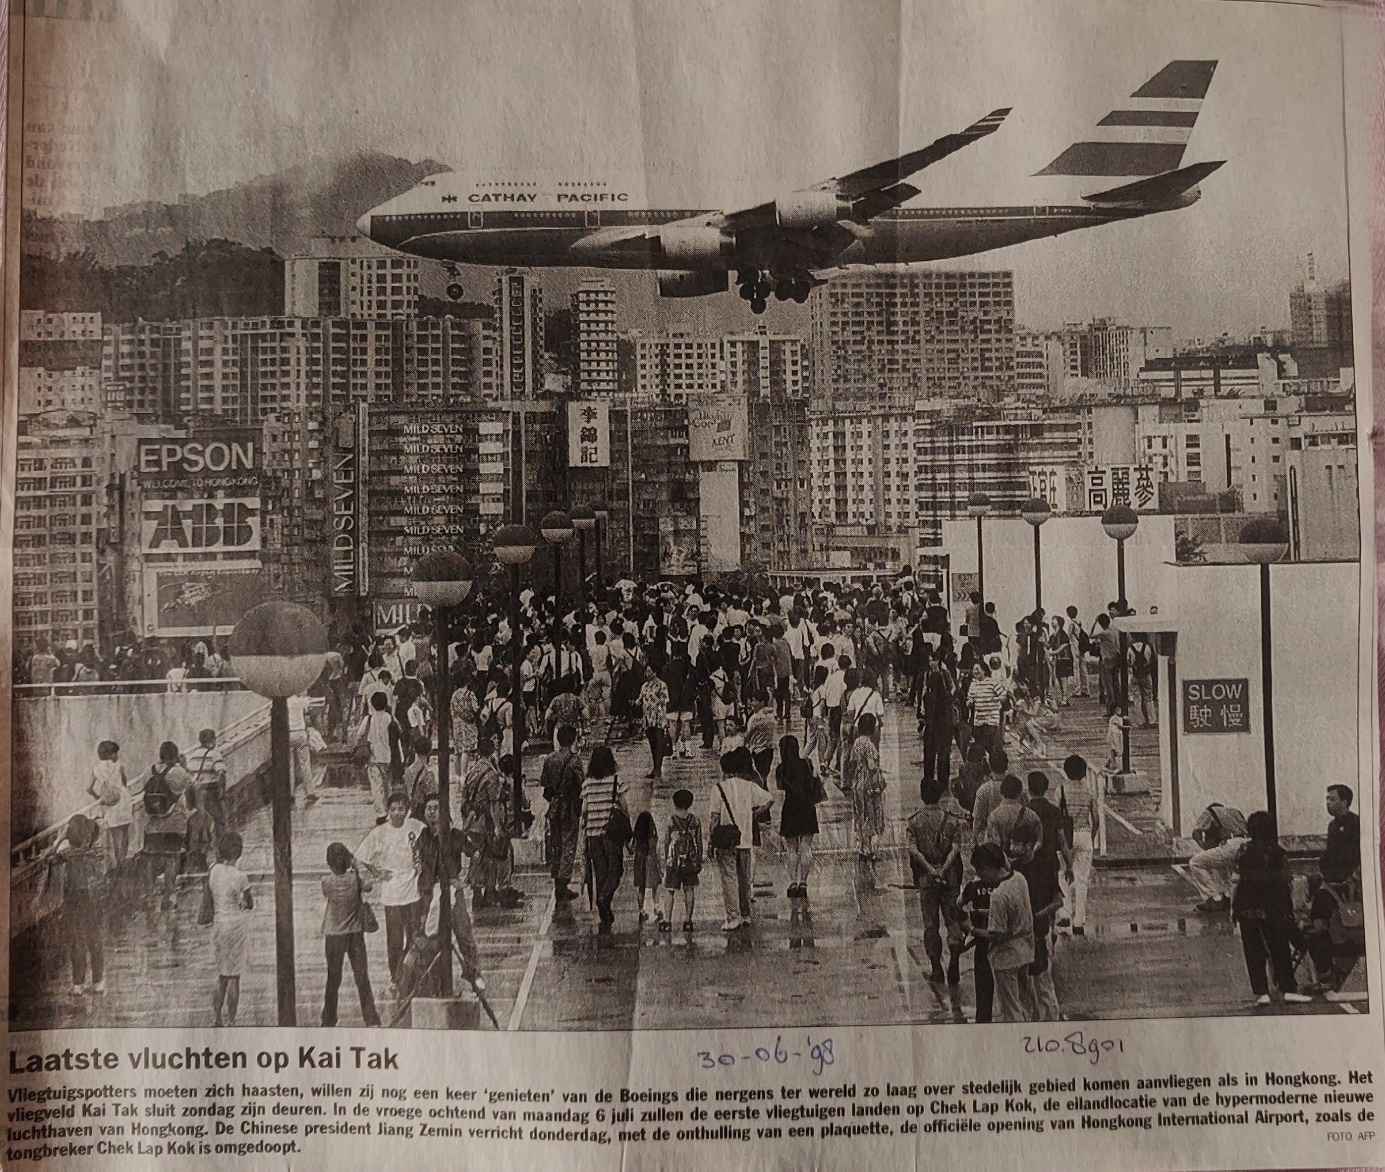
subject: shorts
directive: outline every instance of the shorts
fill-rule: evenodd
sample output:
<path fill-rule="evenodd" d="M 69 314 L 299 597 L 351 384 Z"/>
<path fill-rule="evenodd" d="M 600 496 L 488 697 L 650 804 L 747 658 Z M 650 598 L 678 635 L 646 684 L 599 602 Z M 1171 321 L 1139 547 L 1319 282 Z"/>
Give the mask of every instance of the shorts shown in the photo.
<path fill-rule="evenodd" d="M 690 870 L 677 870 L 669 869 L 664 876 L 664 889 L 671 892 L 682 889 L 689 890 L 697 889 L 699 882 L 699 872 Z"/>

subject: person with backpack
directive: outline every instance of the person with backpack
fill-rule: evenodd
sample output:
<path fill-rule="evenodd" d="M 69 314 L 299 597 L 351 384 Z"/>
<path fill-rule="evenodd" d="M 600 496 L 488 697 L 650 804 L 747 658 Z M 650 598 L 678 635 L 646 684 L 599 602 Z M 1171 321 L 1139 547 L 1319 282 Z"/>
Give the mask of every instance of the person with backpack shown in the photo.
<path fill-rule="evenodd" d="M 614 756 L 608 744 L 600 744 L 593 749 L 581 790 L 580 835 L 591 872 L 592 893 L 600 921 L 599 933 L 608 934 L 614 921 L 612 901 L 623 873 L 623 853 L 634 832 L 628 814 L 621 803 L 620 781 Z"/>
<path fill-rule="evenodd" d="M 1129 658 L 1129 677 L 1137 692 L 1141 719 L 1141 729 L 1157 727 L 1157 703 L 1155 694 L 1157 661 L 1156 654 L 1145 633 L 1137 633 L 1131 639 L 1128 650 Z"/>
<path fill-rule="evenodd" d="M 144 787 L 143 804 L 146 819 L 143 853 L 148 861 L 151 897 L 154 880 L 162 874 L 161 910 L 171 910 L 174 905 L 181 858 L 185 845 L 187 825 L 187 806 L 183 796 L 193 780 L 181 763 L 181 756 L 177 743 L 166 741 L 160 745 L 159 763 L 152 768 Z"/>
<path fill-rule="evenodd" d="M 906 827 L 908 855 L 915 886 L 919 892 L 924 929 L 924 946 L 931 965 L 930 980 L 940 982 L 944 980 L 942 960 L 942 935 L 939 931 L 940 918 L 947 938 L 948 960 L 945 977 L 948 988 L 955 988 L 960 982 L 960 959 L 964 935 L 959 904 L 962 874 L 962 824 L 942 803 L 944 789 L 936 779 L 925 776 L 921 786 L 922 807 L 910 817 Z"/>
<path fill-rule="evenodd" d="M 807 881 L 811 865 L 813 840 L 819 830 L 816 808 L 826 797 L 823 784 L 807 758 L 800 756 L 798 738 L 790 733 L 779 740 L 780 763 L 776 771 L 777 786 L 784 795 L 781 817 L 780 833 L 786 848 L 790 881 L 787 892 L 789 898 L 808 898 Z"/>
<path fill-rule="evenodd" d="M 1249 981 L 1258 1006 L 1271 1004 L 1266 967 L 1271 966 L 1284 1003 L 1306 1003 L 1310 997 L 1297 991 L 1290 942 L 1295 933 L 1288 855 L 1279 845 L 1273 821 L 1267 811 L 1254 811 L 1246 821 L 1249 838 L 1239 851 L 1238 877 L 1231 903 L 1232 917 L 1238 923 Z"/>
<path fill-rule="evenodd" d="M 1231 895 L 1237 863 L 1242 849 L 1249 840 L 1247 821 L 1239 810 L 1214 802 L 1207 807 L 1199 817 L 1191 835 L 1201 849 L 1188 859 L 1188 876 L 1204 897 L 1194 909 L 1207 914 L 1226 912 L 1231 908 Z"/>
<path fill-rule="evenodd" d="M 683 931 L 688 934 L 694 930 L 694 907 L 700 872 L 704 861 L 704 847 L 701 823 L 693 811 L 694 794 L 684 787 L 673 794 L 674 812 L 668 823 L 664 859 L 664 918 L 659 930 L 671 933 L 675 892 L 682 891 L 684 911 Z"/>
<path fill-rule="evenodd" d="M 774 797 L 754 780 L 754 766 L 749 749 L 742 747 L 722 755 L 720 762 L 722 778 L 712 790 L 708 825 L 710 853 L 717 861 L 726 915 L 722 931 L 734 931 L 750 924 L 753 857 L 752 827 L 757 812 L 771 808 Z"/>
<path fill-rule="evenodd" d="M 370 694 L 368 711 L 352 733 L 353 748 L 361 746 L 365 747 L 367 777 L 372 796 L 377 825 L 385 821 L 387 814 L 387 797 L 393 790 L 402 776 L 403 756 L 400 727 L 389 710 L 389 698 L 386 692 L 378 690 Z"/>

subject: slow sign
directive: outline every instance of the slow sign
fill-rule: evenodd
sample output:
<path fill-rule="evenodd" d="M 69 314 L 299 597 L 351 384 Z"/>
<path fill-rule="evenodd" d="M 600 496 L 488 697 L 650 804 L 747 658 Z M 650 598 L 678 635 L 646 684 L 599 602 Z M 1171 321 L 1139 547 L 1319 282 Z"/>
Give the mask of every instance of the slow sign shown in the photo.
<path fill-rule="evenodd" d="M 1248 678 L 1233 678 L 1228 679 L 1192 679 L 1183 681 L 1183 731 L 1187 734 L 1250 733 Z"/>

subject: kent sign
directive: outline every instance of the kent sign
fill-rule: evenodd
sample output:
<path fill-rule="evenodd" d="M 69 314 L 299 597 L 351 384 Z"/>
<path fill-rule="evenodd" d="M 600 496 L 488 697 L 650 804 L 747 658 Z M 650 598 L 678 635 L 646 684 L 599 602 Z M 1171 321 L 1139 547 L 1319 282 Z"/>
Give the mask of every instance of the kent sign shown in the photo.
<path fill-rule="evenodd" d="M 1183 681 L 1183 730 L 1185 734 L 1250 733 L 1248 678 L 1230 679 L 1192 679 Z"/>

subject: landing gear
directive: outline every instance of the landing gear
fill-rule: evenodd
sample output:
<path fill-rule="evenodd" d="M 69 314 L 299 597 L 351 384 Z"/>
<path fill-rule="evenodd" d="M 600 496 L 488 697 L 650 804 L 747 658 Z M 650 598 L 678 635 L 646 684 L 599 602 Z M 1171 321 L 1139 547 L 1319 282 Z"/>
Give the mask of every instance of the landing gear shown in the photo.
<path fill-rule="evenodd" d="M 814 283 L 807 273 L 773 273 L 766 271 L 741 270 L 737 275 L 738 291 L 742 299 L 750 303 L 750 308 L 757 314 L 764 313 L 771 296 L 782 302 L 791 300 L 798 304 L 805 303 Z"/>

